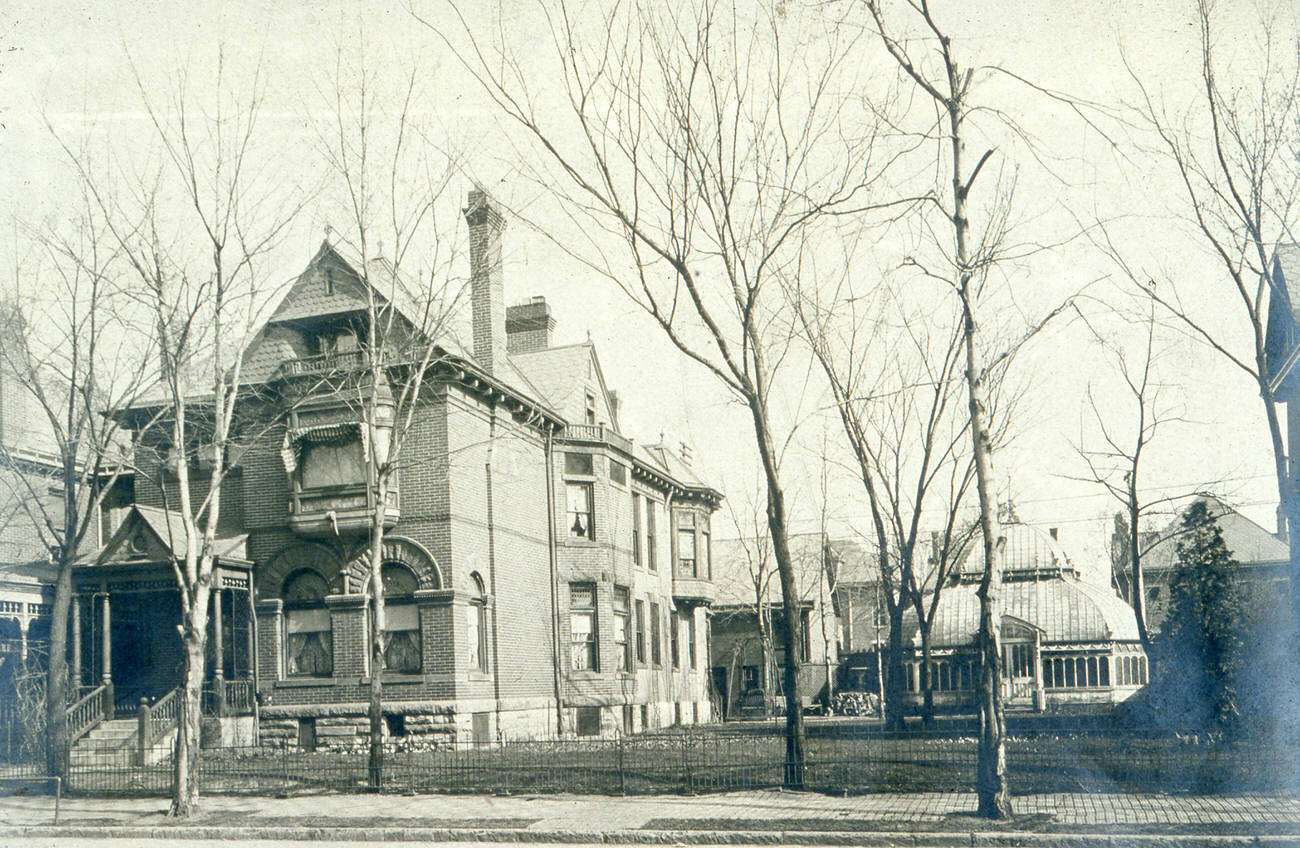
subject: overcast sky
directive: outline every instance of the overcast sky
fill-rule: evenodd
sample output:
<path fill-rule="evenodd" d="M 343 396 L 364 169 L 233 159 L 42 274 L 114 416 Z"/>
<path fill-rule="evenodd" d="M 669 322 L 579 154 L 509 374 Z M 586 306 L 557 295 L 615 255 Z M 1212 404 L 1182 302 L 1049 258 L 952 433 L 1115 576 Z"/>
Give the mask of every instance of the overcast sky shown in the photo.
<path fill-rule="evenodd" d="M 311 185 L 323 175 L 308 126 L 324 107 L 340 49 L 350 55 L 365 46 L 368 63 L 398 79 L 407 67 L 420 69 L 419 110 L 463 156 L 464 172 L 453 188 L 450 215 L 475 179 L 511 204 L 537 212 L 537 192 L 519 180 L 510 158 L 525 155 L 473 83 L 402 3 L 171 2 L 11 3 L 0 14 L 0 199 L 7 232 L 0 240 L 4 285 L 12 287 L 15 241 L 8 218 L 31 222 L 58 215 L 74 184 L 45 120 L 67 137 L 119 145 L 149 134 L 128 56 L 150 92 L 160 98 L 181 72 L 200 85 L 214 74 L 217 44 L 223 45 L 227 74 L 246 77 L 260 61 L 269 84 L 265 112 L 277 170 L 296 185 Z M 757 488 L 747 417 L 711 378 L 679 357 L 644 316 L 607 283 L 564 256 L 547 238 L 516 221 L 507 234 L 506 301 L 545 295 L 558 321 L 557 342 L 595 341 L 609 382 L 624 398 L 623 429 L 634 439 L 691 443 L 697 468 L 743 508 Z M 1168 165 L 1131 150 L 1120 154 L 1068 110 L 1023 86 L 994 81 L 983 90 L 1026 129 L 1051 158 L 1002 164 L 1017 171 L 1019 212 L 1031 226 L 1059 228 L 1043 237 L 1069 238 L 1069 219 L 1108 219 L 1134 265 L 1176 280 L 1182 296 L 1239 346 L 1248 340 L 1203 248 L 1174 216 L 1182 201 Z M 1177 106 L 1194 94 L 1198 57 L 1191 2 L 940 2 L 937 14 L 970 64 L 1001 64 L 1044 87 L 1115 106 L 1137 95 L 1119 56 L 1121 43 L 1138 75 Z M 1004 496 L 1008 486 L 1022 518 L 1061 528 L 1062 539 L 1084 559 L 1097 560 L 1107 531 L 1098 518 L 1116 507 L 1096 487 L 1068 479 L 1083 470 L 1069 442 L 1079 436 L 1088 386 L 1107 408 L 1120 409 L 1114 373 L 1080 325 L 1068 324 L 1047 331 L 1017 364 L 1030 390 L 1017 425 L 1018 441 L 994 460 Z M 1161 374 L 1185 419 L 1162 433 L 1152 449 L 1148 486 L 1160 495 L 1211 486 L 1270 528 L 1275 504 L 1267 436 L 1257 396 L 1249 380 L 1206 350 L 1171 336 Z M 1114 267 L 1077 238 L 1062 249 L 1034 257 L 1016 271 L 1019 284 L 1064 293 L 1106 277 Z M 834 422 L 808 417 L 787 459 L 797 530 L 815 530 L 819 444 L 839 438 Z M 308 207 L 276 258 L 281 280 L 293 276 L 311 256 L 338 209 L 325 199 Z M 866 530 L 861 499 L 852 476 L 836 472 L 832 530 Z M 526 56 L 530 48 L 529 15 L 508 4 L 504 30 Z M 1228 62 L 1250 56 L 1253 43 L 1228 20 Z M 467 2 L 460 7 L 473 22 L 497 19 L 495 4 Z M 414 8 L 434 21 L 447 14 L 446 3 L 417 0 Z M 1280 31 L 1294 34 L 1294 9 L 1285 9 Z M 805 410 L 821 404 L 815 382 L 804 398 Z M 1254 21 L 1256 8 L 1243 1 L 1239 16 Z M 1099 297 L 1117 297 L 1103 284 Z M 724 517 L 717 535 L 729 535 Z"/>

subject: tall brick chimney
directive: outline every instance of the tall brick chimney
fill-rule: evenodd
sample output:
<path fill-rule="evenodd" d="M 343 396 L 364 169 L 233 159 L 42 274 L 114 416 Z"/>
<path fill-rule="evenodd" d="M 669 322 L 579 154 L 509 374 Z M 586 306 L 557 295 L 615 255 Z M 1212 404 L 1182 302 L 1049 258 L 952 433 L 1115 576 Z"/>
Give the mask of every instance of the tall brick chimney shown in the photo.
<path fill-rule="evenodd" d="M 501 244 L 505 220 L 497 203 L 481 187 L 469 191 L 465 215 L 469 228 L 470 274 L 474 359 L 489 373 L 495 373 L 504 363 L 507 350 Z"/>
<path fill-rule="evenodd" d="M 543 296 L 534 296 L 529 301 L 511 306 L 506 311 L 505 329 L 507 338 L 507 349 L 510 354 L 527 353 L 546 349 L 551 346 L 551 334 L 555 327 L 556 323 Z"/>

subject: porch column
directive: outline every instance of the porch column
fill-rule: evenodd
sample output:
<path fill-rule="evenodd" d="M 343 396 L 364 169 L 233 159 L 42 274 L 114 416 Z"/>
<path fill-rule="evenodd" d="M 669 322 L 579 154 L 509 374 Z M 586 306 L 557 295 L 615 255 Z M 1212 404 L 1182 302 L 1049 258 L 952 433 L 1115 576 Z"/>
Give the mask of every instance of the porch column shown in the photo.
<path fill-rule="evenodd" d="M 79 596 L 74 594 L 71 599 L 70 609 L 71 621 L 71 675 L 75 689 L 72 700 L 78 700 L 80 687 L 82 686 L 81 625 L 81 608 Z"/>
<path fill-rule="evenodd" d="M 102 628 L 101 651 L 101 682 L 106 690 L 104 699 L 106 720 L 112 720 L 115 703 L 111 673 L 111 612 L 110 599 L 108 593 L 101 593 L 101 616 Z"/>
<path fill-rule="evenodd" d="M 28 640 L 27 642 L 28 628 L 31 620 L 27 615 L 23 615 L 18 618 L 18 622 L 20 639 L 20 665 L 25 668 L 28 655 Z M 31 603 L 26 606 L 31 606 Z"/>
<path fill-rule="evenodd" d="M 215 692 L 216 711 L 218 716 L 226 716 L 225 701 L 223 633 L 222 616 L 222 605 L 221 601 L 222 591 L 219 585 L 211 594 L 213 608 L 212 613 L 214 663 L 213 685 Z"/>
<path fill-rule="evenodd" d="M 1036 629 L 1034 635 L 1032 653 L 1032 662 L 1034 694 L 1034 707 L 1036 712 L 1043 712 L 1046 706 L 1042 666 L 1041 643 L 1042 633 Z"/>

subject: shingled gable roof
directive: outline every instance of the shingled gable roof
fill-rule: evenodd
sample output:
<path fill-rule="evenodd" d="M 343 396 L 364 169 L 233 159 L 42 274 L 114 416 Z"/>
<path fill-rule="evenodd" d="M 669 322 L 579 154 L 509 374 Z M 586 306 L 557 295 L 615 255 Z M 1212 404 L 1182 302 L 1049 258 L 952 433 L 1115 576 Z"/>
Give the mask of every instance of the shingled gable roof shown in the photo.
<path fill-rule="evenodd" d="M 1177 561 L 1177 545 L 1182 533 L 1182 519 L 1195 502 L 1205 502 L 1209 512 L 1217 521 L 1224 541 L 1233 559 L 1241 565 L 1247 567 L 1280 565 L 1289 562 L 1289 549 L 1286 542 L 1212 495 L 1204 494 L 1195 497 L 1158 535 L 1158 540 L 1141 558 L 1145 572 L 1172 569 Z"/>
<path fill-rule="evenodd" d="M 581 421 L 584 411 L 583 406 L 587 372 L 589 367 L 593 370 L 602 396 L 602 402 L 609 412 L 612 426 L 615 431 L 620 430 L 617 414 L 608 400 L 609 392 L 594 345 L 589 342 L 550 347 L 531 352 L 510 354 L 508 359 L 513 366 L 527 376 L 552 406 L 573 421 Z"/>
<path fill-rule="evenodd" d="M 1270 292 L 1265 339 L 1265 356 L 1268 382 L 1272 391 L 1277 392 L 1285 386 L 1293 390 L 1300 384 L 1294 376 L 1300 357 L 1300 313 L 1296 310 L 1300 301 L 1300 244 L 1280 244 L 1276 247 L 1273 268 L 1273 285 Z"/>
<path fill-rule="evenodd" d="M 757 595 L 754 577 L 760 565 L 764 568 L 763 601 L 766 606 L 779 606 L 782 602 L 782 595 L 774 557 L 768 539 L 719 539 L 712 542 L 713 579 L 718 593 L 713 608 L 716 612 L 722 609 L 755 608 Z M 827 539 L 819 533 L 790 534 L 788 541 L 799 597 L 806 605 L 824 601 L 829 608 L 833 601 L 828 586 L 823 586 L 825 596 L 819 595 L 819 584 L 826 581 L 823 559 Z"/>
<path fill-rule="evenodd" d="M 81 560 L 79 564 L 88 566 L 113 564 L 132 557 L 120 555 L 141 528 L 147 531 L 152 552 L 166 554 L 178 560 L 186 556 L 186 534 L 183 519 L 179 512 L 140 504 L 133 504 L 113 535 L 101 549 Z M 218 535 L 214 542 L 215 555 L 225 561 L 247 562 L 246 545 L 248 533 Z"/>

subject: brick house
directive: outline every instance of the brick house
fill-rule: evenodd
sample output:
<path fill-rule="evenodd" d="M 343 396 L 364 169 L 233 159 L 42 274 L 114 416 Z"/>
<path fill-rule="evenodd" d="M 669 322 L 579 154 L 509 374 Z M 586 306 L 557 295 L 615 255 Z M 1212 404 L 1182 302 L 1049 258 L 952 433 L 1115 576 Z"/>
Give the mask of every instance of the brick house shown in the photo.
<path fill-rule="evenodd" d="M 784 648 L 787 627 L 779 578 L 769 539 L 730 539 L 720 543 L 714 565 L 718 595 L 712 611 L 714 632 L 711 648 L 712 675 L 726 718 L 769 713 L 783 708 Z M 800 657 L 800 687 L 805 707 L 824 699 L 839 663 L 842 627 L 827 561 L 831 551 L 830 540 L 821 534 L 792 534 L 788 540 L 799 596 L 800 619 L 794 637 Z"/>
<path fill-rule="evenodd" d="M 491 197 L 473 190 L 468 201 L 472 343 L 466 350 L 447 332 L 415 408 L 386 510 L 383 577 L 386 597 L 384 691 L 387 732 L 412 744 L 607 734 L 710 719 L 707 676 L 709 518 L 722 498 L 665 447 L 638 445 L 620 433 L 617 395 L 606 386 L 593 345 L 552 346 L 553 317 L 540 296 L 507 309 L 500 258 L 505 219 Z M 326 240 L 243 354 L 241 441 L 223 495 L 222 552 L 213 618 L 214 685 L 256 693 L 256 738 L 265 743 L 358 747 L 364 744 L 369 674 L 365 552 L 374 502 L 363 472 L 365 451 L 393 433 L 383 421 L 369 436 L 356 410 L 358 393 L 379 391 L 381 415 L 390 387 L 367 388 L 366 279 L 383 280 L 392 267 L 377 259 L 361 274 L 359 260 Z M 82 571 L 112 568 L 120 585 L 170 563 L 167 475 L 153 472 L 136 477 L 137 508 Z M 119 688 L 155 698 L 173 678 L 147 681 L 138 668 L 156 663 L 139 644 L 131 667 L 107 662 Z M 376 298 L 394 310 L 398 337 L 421 343 L 420 322 L 398 286 L 375 286 Z M 400 381 L 401 357 L 396 342 L 381 345 L 390 382 Z M 110 616 L 115 592 L 106 583 L 98 600 Z M 130 636 L 114 631 L 107 640 L 116 652 Z M 148 610 L 131 608 L 139 628 Z"/>

